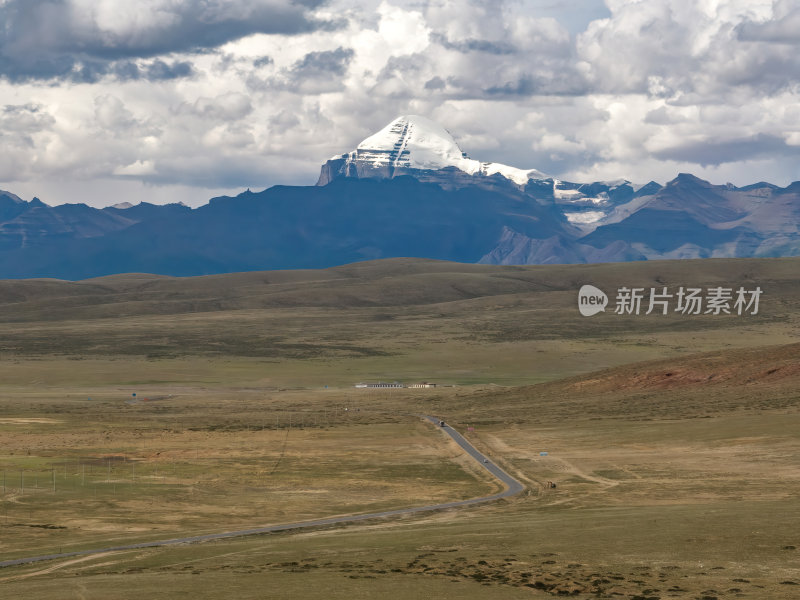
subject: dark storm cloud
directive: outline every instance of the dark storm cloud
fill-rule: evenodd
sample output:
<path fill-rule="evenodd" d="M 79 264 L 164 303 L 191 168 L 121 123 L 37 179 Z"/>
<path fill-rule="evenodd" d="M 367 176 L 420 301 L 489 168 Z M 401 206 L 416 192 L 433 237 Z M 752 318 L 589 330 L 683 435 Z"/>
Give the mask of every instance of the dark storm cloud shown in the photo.
<path fill-rule="evenodd" d="M 443 79 L 439 76 L 435 76 L 426 82 L 424 88 L 427 90 L 441 90 L 445 89 L 446 85 Z"/>
<path fill-rule="evenodd" d="M 125 60 L 108 63 L 100 61 L 88 61 L 74 64 L 68 73 L 63 76 L 73 82 L 84 83 L 94 83 L 107 76 L 111 76 L 121 81 L 144 80 L 153 81 L 177 79 L 194 75 L 194 69 L 191 63 L 186 61 L 174 61 L 170 63 L 157 59 L 147 64 L 140 65 L 133 61 Z"/>
<path fill-rule="evenodd" d="M 258 68 L 274 64 L 274 60 L 269 56 L 263 56 L 253 61 L 253 67 Z"/>
<path fill-rule="evenodd" d="M 156 60 L 145 69 L 145 78 L 149 80 L 166 80 L 186 77 L 192 74 L 193 70 L 191 63 L 185 61 L 175 62 L 168 64 L 161 60 Z"/>
<path fill-rule="evenodd" d="M 354 54 L 353 50 L 340 47 L 332 51 L 328 51 L 312 52 L 307 54 L 293 65 L 291 69 L 292 77 L 298 79 L 324 77 L 333 75 L 338 76 L 344 75 Z"/>
<path fill-rule="evenodd" d="M 248 75 L 247 85 L 250 90 L 261 92 L 268 90 L 288 90 L 295 93 L 313 94 L 326 93 L 344 89 L 344 78 L 355 54 L 354 49 L 339 47 L 334 50 L 309 52 L 288 67 L 280 70 L 276 75 L 263 79 L 253 74 Z M 265 65 L 273 64 L 271 59 L 260 64 Z M 263 61 L 259 58 L 256 62 Z"/>
<path fill-rule="evenodd" d="M 722 65 L 718 76 L 721 83 L 733 86 L 747 86 L 770 95 L 792 88 L 800 82 L 800 55 L 797 50 L 788 46 L 779 46 L 777 51 L 751 52 L 736 65 Z"/>
<path fill-rule="evenodd" d="M 438 44 L 447 49 L 465 53 L 474 52 L 478 52 L 497 55 L 509 55 L 517 52 L 513 45 L 505 42 L 501 42 L 482 39 L 469 39 L 454 41 L 449 41 L 447 37 L 441 34 L 435 33 L 431 35 L 431 41 Z"/>
<path fill-rule="evenodd" d="M 560 72 L 551 75 L 546 73 L 526 74 L 522 75 L 516 79 L 502 84 L 490 86 L 485 89 L 486 95 L 490 97 L 511 97 L 520 96 L 524 97 L 541 95 L 564 96 L 580 96 L 590 93 L 590 87 L 583 77 L 575 73 Z"/>
<path fill-rule="evenodd" d="M 133 4 L 119 10 L 119 22 L 112 26 L 98 18 L 98 11 L 90 11 L 85 4 L 78 5 L 71 0 L 9 0 L 0 5 L 0 19 L 5 24 L 0 30 L 0 75 L 12 80 L 68 78 L 79 81 L 93 81 L 105 74 L 114 62 L 125 59 L 146 58 L 177 52 L 204 51 L 254 33 L 296 34 L 321 29 L 331 29 L 332 23 L 315 21 L 308 11 L 322 4 L 324 0 L 283 1 L 255 0 L 236 0 L 223 3 L 210 0 L 197 0 L 179 3 L 164 1 L 149 5 L 147 10 Z M 186 67 L 178 65 L 176 71 L 157 66 L 153 72 L 141 75 L 161 79 L 188 73 Z M 143 14 L 146 18 L 132 20 L 138 27 L 125 22 L 126 10 L 138 11 L 137 16 Z M 127 66 L 129 76 L 134 71 Z"/>
<path fill-rule="evenodd" d="M 800 156 L 800 146 L 788 146 L 784 139 L 775 135 L 763 134 L 758 134 L 749 137 L 726 140 L 716 140 L 701 142 L 688 142 L 660 151 L 654 152 L 653 156 L 659 159 L 689 162 L 705 166 L 716 166 L 726 163 L 763 158 L 785 156 L 792 154 Z"/>

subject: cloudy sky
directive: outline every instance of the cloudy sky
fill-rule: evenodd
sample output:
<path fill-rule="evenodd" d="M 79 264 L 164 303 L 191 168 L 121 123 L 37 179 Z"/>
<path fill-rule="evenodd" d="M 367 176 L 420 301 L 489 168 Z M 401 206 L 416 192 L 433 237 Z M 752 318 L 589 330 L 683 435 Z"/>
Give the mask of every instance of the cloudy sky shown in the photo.
<path fill-rule="evenodd" d="M 210 196 L 284 184 L 313 184 L 325 159 L 347 151 L 400 114 L 421 114 L 441 122 L 471 157 L 539 170 L 574 182 L 625 177 L 636 182 L 665 181 L 686 170 L 717 183 L 747 184 L 765 179 L 782 186 L 800 178 L 800 0 L 510 0 L 506 1 L 424 0 L 0 0 L 0 187 L 28 199 L 36 195 L 48 203 L 81 202 L 101 206 L 123 201 L 204 203 Z"/>

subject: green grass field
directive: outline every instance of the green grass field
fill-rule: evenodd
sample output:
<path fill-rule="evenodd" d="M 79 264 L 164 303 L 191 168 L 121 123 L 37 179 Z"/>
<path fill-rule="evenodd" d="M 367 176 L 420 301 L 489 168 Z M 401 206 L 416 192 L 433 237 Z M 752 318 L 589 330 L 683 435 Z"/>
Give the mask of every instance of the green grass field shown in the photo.
<path fill-rule="evenodd" d="M 0 559 L 402 507 L 485 495 L 498 487 L 438 432 L 413 415 L 440 414 L 469 438 L 528 486 L 524 495 L 502 503 L 440 513 L 170 548 L 123 552 L 0 569 L 0 585 L 7 597 L 74 598 L 374 598 L 550 598 L 796 598 L 800 587 L 800 310 L 799 259 L 665 262 L 562 267 L 490 267 L 410 260 L 379 261 L 321 271 L 240 274 L 183 280 L 139 275 L 72 283 L 49 281 L 0 282 L 0 469 L 6 478 L 0 505 Z M 585 282 L 607 290 L 628 286 L 762 286 L 764 294 L 758 316 L 578 315 L 576 291 Z M 352 384 L 367 380 L 436 381 L 441 386 L 428 390 L 355 390 Z"/>

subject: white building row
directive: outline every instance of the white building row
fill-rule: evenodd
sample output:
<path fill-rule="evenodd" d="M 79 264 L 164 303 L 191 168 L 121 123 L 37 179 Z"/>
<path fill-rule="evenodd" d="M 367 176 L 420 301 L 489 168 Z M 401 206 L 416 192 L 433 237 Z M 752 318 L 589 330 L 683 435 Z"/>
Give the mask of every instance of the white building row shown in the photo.
<path fill-rule="evenodd" d="M 438 384 L 426 382 L 405 385 L 399 382 L 387 383 L 382 382 L 372 383 L 362 383 L 364 382 L 355 384 L 354 388 L 435 388 Z"/>

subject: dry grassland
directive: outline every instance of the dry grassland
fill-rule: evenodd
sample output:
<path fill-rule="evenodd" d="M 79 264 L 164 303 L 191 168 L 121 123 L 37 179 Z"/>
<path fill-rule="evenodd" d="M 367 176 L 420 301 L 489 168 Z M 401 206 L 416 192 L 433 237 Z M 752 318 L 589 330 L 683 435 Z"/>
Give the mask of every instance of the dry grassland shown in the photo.
<path fill-rule="evenodd" d="M 628 600 L 795 599 L 800 592 L 800 293 L 797 259 L 773 261 L 712 261 L 567 267 L 497 268 L 418 261 L 385 261 L 320 272 L 255 274 L 173 281 L 168 278 L 121 277 L 76 284 L 0 284 L 6 310 L 0 322 L 0 466 L 7 474 L 0 515 L 0 554 L 3 558 L 265 524 L 477 496 L 497 488 L 433 428 L 410 415 L 441 414 L 482 449 L 528 485 L 524 495 L 498 504 L 420 516 L 187 546 L 116 553 L 1 570 L 0 587 L 8 597 L 43 598 L 399 598 L 600 598 Z M 753 318 L 576 316 L 574 290 L 586 281 L 608 290 L 618 285 L 759 284 L 766 290 L 761 314 Z M 434 380 L 454 387 L 376 392 L 352 390 L 353 382 L 372 379 Z"/>
<path fill-rule="evenodd" d="M 128 394 L 98 391 L 95 397 L 61 401 L 53 389 L 51 398 L 30 396 L 4 406 L 18 415 L 0 420 L 3 444 L 0 466 L 4 480 L 0 518 L 0 558 L 7 558 L 94 547 L 303 520 L 335 515 L 430 504 L 480 495 L 498 489 L 430 426 L 400 411 L 373 410 L 368 402 L 340 392 L 318 393 L 285 392 L 267 396 L 251 390 L 204 391 L 181 389 L 179 393 L 158 399 L 142 396 L 134 404 Z M 24 416 L 30 412 L 59 415 L 42 419 Z"/>

